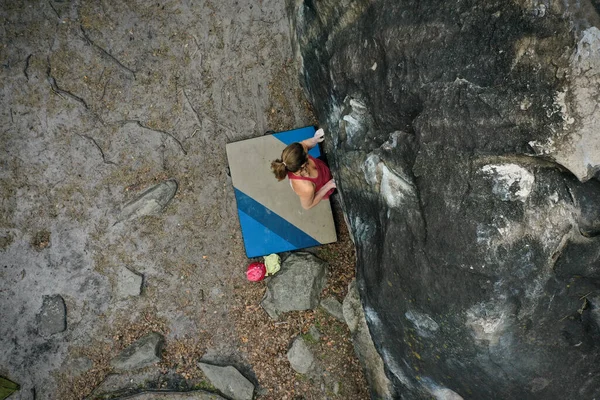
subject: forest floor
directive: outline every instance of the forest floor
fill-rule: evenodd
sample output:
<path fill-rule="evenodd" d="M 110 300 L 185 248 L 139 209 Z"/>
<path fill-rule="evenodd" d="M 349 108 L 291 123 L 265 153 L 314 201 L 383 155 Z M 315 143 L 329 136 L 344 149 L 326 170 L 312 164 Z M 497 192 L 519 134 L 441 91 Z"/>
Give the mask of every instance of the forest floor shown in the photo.
<path fill-rule="evenodd" d="M 10 400 L 83 399 L 111 373 L 109 362 L 118 352 L 148 331 L 162 332 L 167 340 L 162 363 L 146 373 L 155 376 L 154 386 L 182 390 L 206 386 L 197 360 L 235 366 L 257 385 L 257 399 L 366 399 L 368 392 L 345 325 L 318 310 L 289 314 L 275 324 L 258 305 L 267 286 L 246 281 L 244 272 L 249 260 L 245 257 L 232 185 L 227 173 L 225 143 L 317 123 L 299 85 L 290 44 L 289 25 L 282 2 L 274 0 L 233 1 L 131 1 L 52 0 L 27 2 L 3 2 L 0 6 L 2 20 L 0 108 L 0 286 L 0 374 L 22 385 Z M 333 198 L 339 242 L 311 250 L 331 264 L 326 294 L 342 299 L 354 272 L 354 252 L 340 208 Z M 285 354 L 294 336 L 304 335 L 312 324 L 324 334 L 310 344 L 339 383 L 338 393 L 291 370 Z M 178 192 L 162 214 L 118 223 L 116 215 L 121 206 L 151 186 L 168 178 L 178 181 Z M 46 338 L 38 333 L 38 317 L 45 295 L 63 297 L 67 311 L 67 330 Z M 142 295 L 125 298 L 117 296 L 117 278 L 124 267 L 144 276 Z"/>

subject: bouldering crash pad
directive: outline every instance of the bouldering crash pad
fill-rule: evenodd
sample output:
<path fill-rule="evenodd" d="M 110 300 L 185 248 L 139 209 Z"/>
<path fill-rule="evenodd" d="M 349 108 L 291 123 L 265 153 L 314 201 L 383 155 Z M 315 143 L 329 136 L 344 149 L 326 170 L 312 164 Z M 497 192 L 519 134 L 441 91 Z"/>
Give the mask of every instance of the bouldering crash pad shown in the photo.
<path fill-rule="evenodd" d="M 287 178 L 279 182 L 274 176 L 270 168 L 271 162 L 279 157 L 287 145 L 312 137 L 315 132 L 315 128 L 311 126 L 227 144 L 226 148 L 229 166 L 236 199 L 238 212 L 246 253 L 249 258 L 336 242 L 337 238 L 329 200 L 323 200 L 317 205 L 309 210 L 304 210 L 301 206 L 299 198 L 293 191 Z M 316 146 L 308 153 L 314 157 L 320 157 L 320 149 Z"/>

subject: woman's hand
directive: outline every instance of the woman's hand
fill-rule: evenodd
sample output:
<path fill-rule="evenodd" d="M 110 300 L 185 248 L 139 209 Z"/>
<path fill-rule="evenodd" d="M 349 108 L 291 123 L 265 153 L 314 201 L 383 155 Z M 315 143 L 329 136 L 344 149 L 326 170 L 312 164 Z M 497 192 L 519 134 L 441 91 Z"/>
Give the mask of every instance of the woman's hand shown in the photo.
<path fill-rule="evenodd" d="M 306 139 L 299 143 L 303 144 L 306 148 L 308 150 L 312 149 L 314 147 L 319 143 L 323 142 L 324 138 L 324 131 L 321 127 L 321 129 L 317 130 L 313 136 L 312 138 Z"/>
<path fill-rule="evenodd" d="M 328 192 L 329 190 L 337 187 L 335 182 L 333 178 L 324 185 L 326 187 Z"/>
<path fill-rule="evenodd" d="M 324 130 L 321 128 L 315 132 L 315 133 L 313 137 L 317 143 L 319 143 L 323 142 L 324 138 Z"/>

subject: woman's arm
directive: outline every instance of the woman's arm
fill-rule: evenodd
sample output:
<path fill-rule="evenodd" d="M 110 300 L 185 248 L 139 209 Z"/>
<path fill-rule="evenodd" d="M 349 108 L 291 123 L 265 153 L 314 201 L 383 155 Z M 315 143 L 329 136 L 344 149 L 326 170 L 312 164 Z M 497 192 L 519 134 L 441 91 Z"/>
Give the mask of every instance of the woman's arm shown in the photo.
<path fill-rule="evenodd" d="M 323 186 L 320 190 L 315 193 L 314 189 L 314 185 L 310 182 L 306 181 L 294 181 L 293 188 L 296 193 L 300 198 L 301 206 L 306 210 L 310 209 L 318 204 L 323 198 L 327 193 L 331 189 L 336 187 L 334 180 L 332 179 Z"/>

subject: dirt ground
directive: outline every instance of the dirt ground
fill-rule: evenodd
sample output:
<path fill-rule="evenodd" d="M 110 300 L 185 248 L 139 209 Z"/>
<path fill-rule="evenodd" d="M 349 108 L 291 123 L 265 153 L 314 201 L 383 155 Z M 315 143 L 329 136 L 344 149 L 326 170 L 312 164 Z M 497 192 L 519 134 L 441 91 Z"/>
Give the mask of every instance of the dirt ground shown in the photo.
<path fill-rule="evenodd" d="M 151 330 L 166 335 L 164 362 L 155 369 L 161 375 L 157 387 L 187 390 L 208 385 L 196 365 L 198 360 L 234 365 L 257 385 L 257 399 L 368 399 L 367 390 L 345 326 L 319 311 L 291 313 L 278 323 L 271 322 L 259 305 L 266 283 L 250 284 L 243 274 L 249 261 L 244 254 L 232 186 L 227 171 L 225 144 L 275 131 L 316 123 L 298 85 L 289 42 L 289 27 L 282 0 L 165 1 L 49 0 L 1 3 L 0 94 L 0 373 L 22 385 L 10 399 L 84 399 L 110 372 L 108 361 L 127 345 Z M 150 186 L 165 179 L 176 179 L 180 189 L 162 215 L 116 224 L 119 207 Z M 340 242 L 312 250 L 332 264 L 327 292 L 342 300 L 354 272 L 353 248 L 336 205 Z M 284 355 L 294 336 L 306 333 L 313 324 L 323 333 L 320 339 L 305 336 L 328 370 L 324 379 L 310 379 L 293 373 Z M 62 295 L 67 306 L 67 330 L 46 339 L 37 334 L 36 317 L 45 295 Z M 144 275 L 143 294 L 122 300 L 115 296 L 116 271 L 123 266 Z M 91 365 L 82 369 L 80 360 L 91 360 Z"/>

